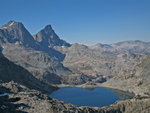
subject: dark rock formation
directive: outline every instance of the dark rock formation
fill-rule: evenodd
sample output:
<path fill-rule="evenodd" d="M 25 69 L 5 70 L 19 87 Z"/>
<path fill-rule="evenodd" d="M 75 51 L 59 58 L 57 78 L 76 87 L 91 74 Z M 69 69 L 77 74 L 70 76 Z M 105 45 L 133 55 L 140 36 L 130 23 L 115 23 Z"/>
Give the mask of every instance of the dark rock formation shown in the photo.
<path fill-rule="evenodd" d="M 48 47 L 50 48 L 54 46 L 63 46 L 70 47 L 71 45 L 65 41 L 60 39 L 54 31 L 51 26 L 52 25 L 47 25 L 47 26 L 35 35 L 33 36 L 36 41 L 42 46 L 45 46 L 45 48 Z"/>

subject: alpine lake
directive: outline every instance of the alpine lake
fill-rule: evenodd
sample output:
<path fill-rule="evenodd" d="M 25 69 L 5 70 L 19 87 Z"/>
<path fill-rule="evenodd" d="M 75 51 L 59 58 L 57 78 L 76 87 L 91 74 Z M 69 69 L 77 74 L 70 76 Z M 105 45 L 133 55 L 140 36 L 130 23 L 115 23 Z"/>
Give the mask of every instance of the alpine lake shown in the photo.
<path fill-rule="evenodd" d="M 107 106 L 112 104 L 119 100 L 124 100 L 129 99 L 134 97 L 134 94 L 132 93 L 127 92 L 119 90 L 107 88 L 100 87 L 96 88 L 87 88 L 71 87 L 62 87 L 57 90 L 53 91 L 49 96 L 65 102 L 66 103 L 70 103 L 79 106 L 83 106 L 100 107 Z"/>

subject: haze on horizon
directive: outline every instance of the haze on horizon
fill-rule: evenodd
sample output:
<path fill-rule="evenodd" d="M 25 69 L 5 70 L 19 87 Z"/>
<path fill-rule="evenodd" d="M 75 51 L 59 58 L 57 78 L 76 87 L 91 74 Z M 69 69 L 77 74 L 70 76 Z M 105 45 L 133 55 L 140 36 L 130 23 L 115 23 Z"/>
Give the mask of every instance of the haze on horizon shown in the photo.
<path fill-rule="evenodd" d="M 32 34 L 36 33 L 46 26 L 47 24 L 51 24 L 53 28 L 60 38 L 65 40 L 71 43 L 80 43 L 88 45 L 99 43 L 113 43 L 128 40 L 137 40 L 146 41 L 146 42 L 150 41 L 150 0 L 46 0 L 42 1 L 30 0 L 31 1 L 23 0 L 12 0 L 14 1 L 6 0 L 0 0 L 0 26 L 5 25 L 8 21 L 13 20 L 17 21 L 22 22 L 25 26 Z"/>

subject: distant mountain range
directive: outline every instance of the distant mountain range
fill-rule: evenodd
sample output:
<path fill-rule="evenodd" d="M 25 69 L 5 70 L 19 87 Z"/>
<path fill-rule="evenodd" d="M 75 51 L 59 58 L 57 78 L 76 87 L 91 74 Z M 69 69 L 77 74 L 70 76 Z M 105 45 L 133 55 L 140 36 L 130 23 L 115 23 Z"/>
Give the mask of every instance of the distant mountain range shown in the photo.
<path fill-rule="evenodd" d="M 137 40 L 133 41 L 128 41 L 120 42 L 108 45 L 109 44 L 103 44 L 99 43 L 95 45 L 90 47 L 91 49 L 95 49 L 100 51 L 102 52 L 115 54 L 127 52 L 133 53 L 137 52 L 135 53 L 144 53 L 148 54 L 150 51 L 150 42 L 145 42 Z"/>

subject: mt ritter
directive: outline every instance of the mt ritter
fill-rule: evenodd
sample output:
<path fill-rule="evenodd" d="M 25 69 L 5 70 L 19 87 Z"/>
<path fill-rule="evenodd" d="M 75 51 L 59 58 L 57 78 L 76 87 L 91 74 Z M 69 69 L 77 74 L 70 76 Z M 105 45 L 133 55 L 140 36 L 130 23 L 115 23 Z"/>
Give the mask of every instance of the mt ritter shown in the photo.
<path fill-rule="evenodd" d="M 70 44 L 65 41 L 60 39 L 54 31 L 51 26 L 52 25 L 47 25 L 47 26 L 35 35 L 32 37 L 38 42 L 39 42 L 40 45 L 45 46 L 50 48 L 56 46 L 64 46 L 69 47 L 72 45 Z"/>
<path fill-rule="evenodd" d="M 110 107 L 99 108 L 79 107 L 61 102 L 61 101 L 50 98 L 46 96 L 48 94 L 59 87 L 65 86 L 94 87 L 106 87 L 119 89 L 135 93 L 135 95 L 140 95 L 141 97 L 145 94 L 149 94 L 150 89 L 149 84 L 149 64 L 150 42 L 134 41 L 127 41 L 111 44 L 103 44 L 99 43 L 95 45 L 91 46 L 87 46 L 82 44 L 74 43 L 76 44 L 71 44 L 59 38 L 59 37 L 52 28 L 49 24 L 36 34 L 32 36 L 22 23 L 14 21 L 9 21 L 7 24 L 0 27 L 0 87 L 0 93 L 7 92 L 12 92 L 9 97 L 13 97 L 19 96 L 26 104 L 30 104 L 32 107 L 24 109 L 19 108 L 19 110 L 22 110 L 26 112 L 41 112 L 39 111 L 34 111 L 33 107 L 35 107 L 32 102 L 27 103 L 26 99 L 40 98 L 43 103 L 49 107 L 45 109 L 45 113 L 51 112 L 56 113 L 61 111 L 70 113 L 79 112 L 85 113 L 88 112 L 103 112 L 101 113 L 110 112 L 129 112 L 125 109 L 122 109 L 127 107 L 129 103 L 133 105 L 130 109 L 129 113 L 134 109 L 134 105 L 142 106 L 146 108 L 148 104 L 149 106 L 148 100 L 142 100 L 134 101 L 134 99 L 116 103 Z M 34 94 L 34 96 L 28 97 L 24 94 L 20 97 L 23 92 L 27 94 Z M 38 102 L 42 105 L 39 101 L 34 101 L 38 107 Z M 11 90 L 14 86 L 16 90 Z M 0 105 L 4 102 L 0 101 Z M 57 109 L 55 105 L 59 105 Z M 9 112 L 7 111 L 3 111 L 4 113 Z M 8 101 L 8 107 L 10 104 Z M 16 112 L 12 110 L 11 112 Z"/>

